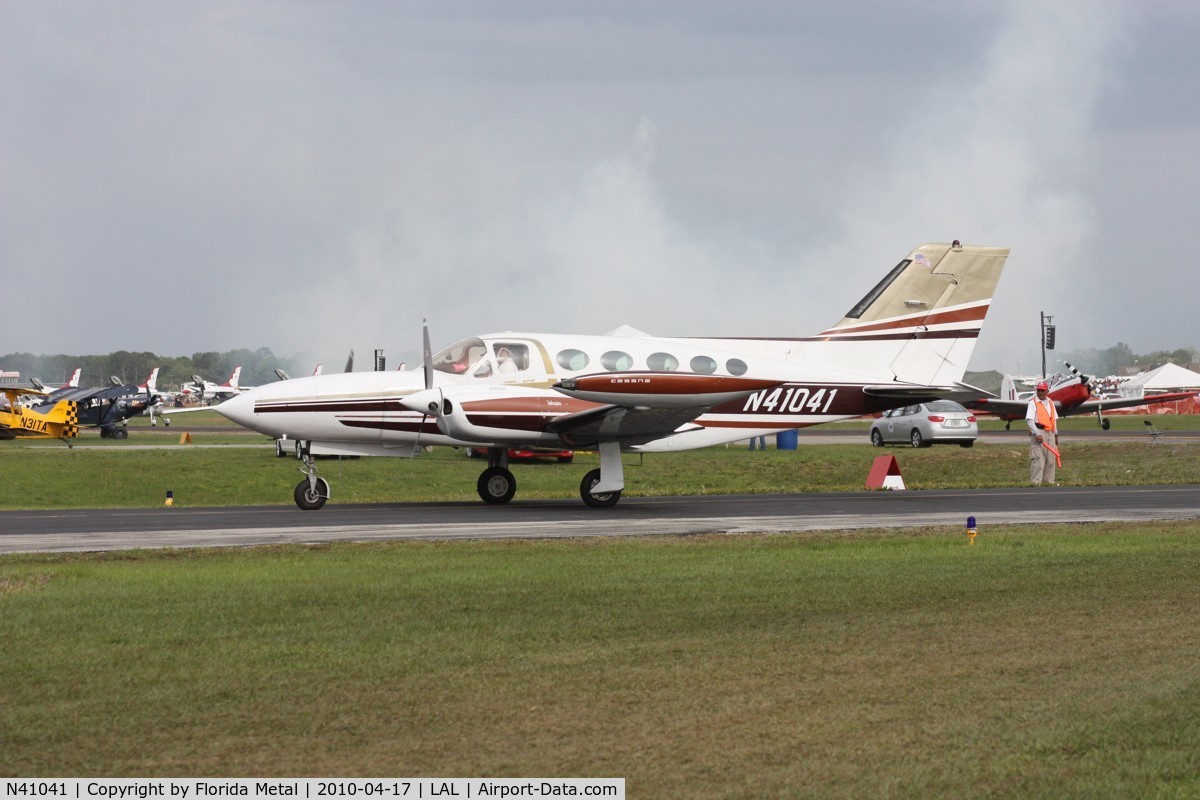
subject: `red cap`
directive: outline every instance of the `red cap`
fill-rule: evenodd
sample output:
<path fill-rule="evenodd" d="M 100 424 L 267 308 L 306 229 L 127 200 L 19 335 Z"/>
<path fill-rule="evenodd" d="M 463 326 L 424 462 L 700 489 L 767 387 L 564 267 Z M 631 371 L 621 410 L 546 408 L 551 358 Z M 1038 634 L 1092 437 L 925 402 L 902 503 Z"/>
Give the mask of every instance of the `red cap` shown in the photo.
<path fill-rule="evenodd" d="M 1048 383 L 1045 381 L 1040 381 L 1036 386 L 1036 390 L 1048 390 Z"/>

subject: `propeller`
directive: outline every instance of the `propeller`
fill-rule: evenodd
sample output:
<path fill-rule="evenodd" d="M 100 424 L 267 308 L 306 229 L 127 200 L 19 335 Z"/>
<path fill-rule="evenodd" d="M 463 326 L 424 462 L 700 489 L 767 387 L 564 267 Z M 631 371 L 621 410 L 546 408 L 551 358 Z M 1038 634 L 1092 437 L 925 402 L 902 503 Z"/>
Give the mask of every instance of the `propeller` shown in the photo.
<path fill-rule="evenodd" d="M 433 367 L 428 324 L 427 319 L 423 317 L 422 322 L 424 387 L 427 391 L 433 388 Z M 419 446 L 420 433 L 423 429 L 426 420 L 430 413 L 434 414 L 441 430 L 441 422 L 437 415 L 438 402 L 431 402 L 427 411 L 423 410 L 422 420 L 418 429 L 417 446 Z"/>
<path fill-rule="evenodd" d="M 1091 381 L 1093 380 L 1093 376 L 1089 376 L 1080 372 L 1073 365 L 1068 362 L 1064 362 L 1069 371 L 1075 376 L 1080 379 L 1080 383 L 1091 391 Z"/>

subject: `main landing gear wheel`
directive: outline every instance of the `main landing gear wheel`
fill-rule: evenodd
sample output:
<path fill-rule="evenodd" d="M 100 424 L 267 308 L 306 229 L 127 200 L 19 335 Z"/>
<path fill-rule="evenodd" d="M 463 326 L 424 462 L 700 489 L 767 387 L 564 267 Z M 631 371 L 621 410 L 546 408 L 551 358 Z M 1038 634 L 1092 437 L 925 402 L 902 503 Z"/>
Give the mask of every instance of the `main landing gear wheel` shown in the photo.
<path fill-rule="evenodd" d="M 872 446 L 877 447 L 882 447 L 884 443 L 883 438 L 879 430 L 878 429 L 871 431 L 870 437 Z"/>
<path fill-rule="evenodd" d="M 1106 431 L 1110 429 L 1111 423 L 1109 419 L 1106 418 L 1101 420 L 1100 425 L 1102 429 Z"/>
<path fill-rule="evenodd" d="M 317 510 L 322 508 L 329 496 L 330 491 L 328 483 L 321 477 L 316 478 L 316 489 L 315 493 L 310 487 L 307 477 L 295 487 L 294 498 L 297 505 L 301 510 Z"/>
<path fill-rule="evenodd" d="M 118 440 L 125 440 L 128 436 L 128 431 L 124 428 L 117 428 L 112 431 L 111 437 Z"/>
<path fill-rule="evenodd" d="M 487 469 L 482 472 L 477 483 L 477 491 L 483 501 L 490 504 L 505 504 L 512 499 L 516 491 L 516 485 L 515 478 L 509 470 L 503 467 L 495 466 Z"/>
<path fill-rule="evenodd" d="M 591 489 L 600 482 L 601 474 L 600 469 L 593 469 L 586 474 L 580 484 L 580 494 L 585 504 L 591 507 L 600 508 L 612 507 L 618 502 L 622 494 L 621 490 L 593 495 Z"/>

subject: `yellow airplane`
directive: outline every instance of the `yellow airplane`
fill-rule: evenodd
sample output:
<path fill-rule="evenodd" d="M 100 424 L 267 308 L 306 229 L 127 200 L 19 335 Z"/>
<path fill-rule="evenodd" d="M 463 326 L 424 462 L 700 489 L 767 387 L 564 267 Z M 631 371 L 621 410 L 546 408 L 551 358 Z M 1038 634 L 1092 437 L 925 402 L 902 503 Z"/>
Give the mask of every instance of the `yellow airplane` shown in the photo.
<path fill-rule="evenodd" d="M 41 437 L 65 440 L 76 438 L 78 431 L 78 412 L 76 403 L 68 400 L 62 400 L 43 411 L 35 411 L 22 405 L 18 399 L 25 395 L 40 395 L 45 393 L 34 390 L 0 387 L 0 440 L 9 440 L 21 437 Z"/>

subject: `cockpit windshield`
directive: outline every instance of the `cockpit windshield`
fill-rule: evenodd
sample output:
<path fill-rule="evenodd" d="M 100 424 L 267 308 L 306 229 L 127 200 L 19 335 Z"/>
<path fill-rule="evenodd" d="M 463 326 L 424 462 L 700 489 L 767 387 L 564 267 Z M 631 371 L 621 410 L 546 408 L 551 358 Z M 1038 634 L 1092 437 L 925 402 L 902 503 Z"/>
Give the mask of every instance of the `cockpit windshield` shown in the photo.
<path fill-rule="evenodd" d="M 469 338 L 455 343 L 440 351 L 432 357 L 433 370 L 456 375 L 468 372 L 482 359 L 487 356 L 487 348 L 482 340 L 478 338 Z"/>

